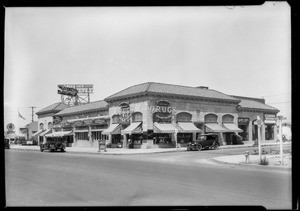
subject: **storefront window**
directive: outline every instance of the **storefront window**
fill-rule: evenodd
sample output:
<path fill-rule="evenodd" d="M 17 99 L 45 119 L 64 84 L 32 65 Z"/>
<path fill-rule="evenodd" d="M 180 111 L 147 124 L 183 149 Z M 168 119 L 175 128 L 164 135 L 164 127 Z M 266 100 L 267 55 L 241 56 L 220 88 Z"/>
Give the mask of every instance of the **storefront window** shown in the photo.
<path fill-rule="evenodd" d="M 169 144 L 171 143 L 171 139 L 169 135 L 170 134 L 159 134 L 158 136 L 154 137 L 154 144 Z"/>
<path fill-rule="evenodd" d="M 142 122 L 143 121 L 142 117 L 142 113 L 140 112 L 135 112 L 132 116 L 132 121 L 135 122 Z"/>
<path fill-rule="evenodd" d="M 119 134 L 115 134 L 113 135 L 112 136 L 112 144 L 117 144 L 121 143 L 121 135 Z"/>
<path fill-rule="evenodd" d="M 51 129 L 52 127 L 52 122 L 49 122 L 48 125 L 48 129 Z"/>
<path fill-rule="evenodd" d="M 112 118 L 112 123 L 115 124 L 120 123 L 120 116 L 118 115 L 113 115 Z"/>
<path fill-rule="evenodd" d="M 234 121 L 234 117 L 231 115 L 227 114 L 222 117 L 222 122 L 225 123 L 232 123 Z"/>
<path fill-rule="evenodd" d="M 76 133 L 75 137 L 76 135 L 76 140 L 89 140 L 88 136 L 88 132 L 76 132 L 75 135 Z"/>
<path fill-rule="evenodd" d="M 177 122 L 191 122 L 192 116 L 192 115 L 186 112 L 180 112 L 182 113 L 178 113 L 176 117 Z"/>
<path fill-rule="evenodd" d="M 44 124 L 42 123 L 41 122 L 39 126 L 41 131 L 42 130 L 44 129 Z"/>
<path fill-rule="evenodd" d="M 217 120 L 218 116 L 214 114 L 209 114 L 205 115 L 205 122 L 208 123 L 217 123 Z"/>
<path fill-rule="evenodd" d="M 177 142 L 181 144 L 186 143 L 188 143 L 192 141 L 192 134 L 190 133 L 178 133 L 177 136 Z"/>

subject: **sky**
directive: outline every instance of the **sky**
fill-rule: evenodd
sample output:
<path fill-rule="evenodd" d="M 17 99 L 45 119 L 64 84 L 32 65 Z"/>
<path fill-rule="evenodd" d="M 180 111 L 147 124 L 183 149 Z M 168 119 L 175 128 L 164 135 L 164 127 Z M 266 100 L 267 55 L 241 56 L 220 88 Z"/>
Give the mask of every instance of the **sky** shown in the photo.
<path fill-rule="evenodd" d="M 163 7 L 24 7 L 5 7 L 5 51 L 4 82 L 4 126 L 11 122 L 21 127 L 31 122 L 32 106 L 35 112 L 61 100 L 57 92 L 57 84 L 93 84 L 94 92 L 91 96 L 91 101 L 101 100 L 130 86 L 150 81 L 195 87 L 206 86 L 226 94 L 259 98 L 264 98 L 267 104 L 279 109 L 281 114 L 291 121 L 291 37 L 290 6 L 284 2 L 267 2 L 260 6 L 243 6 L 227 7 L 223 6 Z M 18 110 L 25 119 L 18 118 Z"/>

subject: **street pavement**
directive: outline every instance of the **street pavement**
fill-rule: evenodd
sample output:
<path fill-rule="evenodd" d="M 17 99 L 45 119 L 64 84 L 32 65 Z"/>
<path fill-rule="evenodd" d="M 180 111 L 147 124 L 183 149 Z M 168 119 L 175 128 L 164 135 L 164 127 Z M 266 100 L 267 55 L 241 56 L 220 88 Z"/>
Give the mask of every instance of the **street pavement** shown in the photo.
<path fill-rule="evenodd" d="M 242 205 L 261 205 L 269 209 L 291 209 L 291 171 L 265 171 L 232 166 L 213 165 L 196 161 L 210 158 L 239 153 L 245 149 L 232 149 L 208 150 L 189 152 L 156 153 L 112 155 L 100 153 L 52 153 L 23 150 L 5 150 L 5 160 L 6 198 L 7 206 L 144 206 L 179 206 Z"/>
<path fill-rule="evenodd" d="M 264 166 L 258 165 L 260 158 L 258 155 L 250 155 L 250 163 L 246 163 L 245 152 L 246 151 L 253 148 L 253 142 L 248 144 L 240 145 L 229 145 L 221 146 L 219 150 L 234 149 L 245 149 L 239 154 L 220 156 L 217 155 L 208 159 L 211 161 L 222 164 L 247 165 L 253 167 L 256 163 L 256 166 L 263 168 L 271 168 L 284 169 L 291 170 L 291 165 L 275 165 L 271 161 L 269 166 Z M 173 148 L 164 148 L 142 149 L 115 148 L 107 148 L 105 152 L 104 150 L 99 151 L 98 148 L 94 148 L 88 147 L 90 148 L 74 147 L 67 147 L 66 150 L 67 153 L 95 154 L 112 155 L 130 155 L 147 154 L 160 153 L 181 152 L 185 152 L 187 147 Z M 39 146 L 23 145 L 11 145 L 11 149 L 20 150 L 27 150 L 38 151 L 40 150 Z M 266 155 L 266 159 L 272 159 L 279 155 Z M 291 147 L 291 142 L 285 142 L 284 145 L 286 147 Z M 207 162 L 207 160 L 197 160 L 200 162 Z M 271 143 L 269 146 L 275 146 Z M 268 146 L 267 143 L 263 145 Z"/>

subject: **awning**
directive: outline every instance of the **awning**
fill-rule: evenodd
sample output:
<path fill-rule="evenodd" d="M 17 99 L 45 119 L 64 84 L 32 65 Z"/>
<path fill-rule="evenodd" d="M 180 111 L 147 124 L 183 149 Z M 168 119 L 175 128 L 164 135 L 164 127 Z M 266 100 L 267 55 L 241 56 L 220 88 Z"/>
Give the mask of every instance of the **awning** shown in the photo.
<path fill-rule="evenodd" d="M 208 123 L 204 125 L 207 127 L 207 132 L 225 132 L 229 131 L 220 125 L 216 123 Z"/>
<path fill-rule="evenodd" d="M 47 129 L 47 130 L 41 133 L 40 136 L 43 136 L 47 134 L 51 131 L 51 129 Z"/>
<path fill-rule="evenodd" d="M 143 133 L 142 124 L 142 122 L 132 122 L 127 128 L 121 131 L 121 134 L 132 134 Z"/>
<path fill-rule="evenodd" d="M 112 124 L 109 126 L 110 127 L 106 129 L 101 133 L 105 135 L 112 134 L 119 134 L 121 133 L 121 129 L 122 125 L 118 124 Z"/>
<path fill-rule="evenodd" d="M 44 131 L 42 130 L 40 130 L 36 132 L 32 135 L 33 137 L 38 135 Z"/>
<path fill-rule="evenodd" d="M 60 132 L 53 132 L 44 136 L 48 137 L 58 137 L 69 136 L 73 135 L 72 131 L 62 131 Z"/>
<path fill-rule="evenodd" d="M 276 124 L 277 123 L 276 120 L 266 120 L 265 119 L 264 124 Z"/>
<path fill-rule="evenodd" d="M 153 125 L 154 133 L 174 133 L 179 131 L 179 129 L 174 126 L 170 123 L 159 123 L 155 122 Z"/>
<path fill-rule="evenodd" d="M 195 126 L 192 122 L 179 122 L 177 123 L 178 125 L 181 129 L 181 130 L 177 132 L 184 133 L 190 133 L 201 132 L 201 130 Z"/>
<path fill-rule="evenodd" d="M 224 127 L 230 131 L 227 132 L 243 132 L 243 130 L 241 129 L 233 123 L 223 123 Z"/>
<path fill-rule="evenodd" d="M 111 118 L 107 115 L 103 116 L 99 116 L 91 117 L 81 118 L 66 120 L 69 124 L 70 123 L 78 121 L 85 121 L 92 120 L 90 121 L 96 120 L 100 120 L 109 119 Z"/>

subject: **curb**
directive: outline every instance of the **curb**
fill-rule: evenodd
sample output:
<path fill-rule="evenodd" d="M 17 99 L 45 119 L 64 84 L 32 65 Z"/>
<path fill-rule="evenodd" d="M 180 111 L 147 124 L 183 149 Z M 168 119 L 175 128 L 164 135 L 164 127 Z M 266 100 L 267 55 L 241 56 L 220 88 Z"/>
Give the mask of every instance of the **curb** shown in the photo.
<path fill-rule="evenodd" d="M 67 153 L 76 154 L 93 154 L 110 155 L 129 155 L 146 154 L 164 153 L 177 152 L 183 152 L 187 150 L 181 149 L 181 150 L 177 150 L 163 151 L 145 152 L 126 153 L 118 152 L 97 152 L 99 151 L 94 152 L 76 151 L 70 151 L 66 150 L 65 152 Z M 40 151 L 39 149 L 19 148 L 10 148 L 11 150 L 15 150 L 32 151 Z"/>
<path fill-rule="evenodd" d="M 206 160 L 208 160 L 219 164 L 223 164 L 235 166 L 243 166 L 249 168 L 247 167 L 252 168 L 268 170 L 269 169 L 285 171 L 290 171 L 293 169 L 289 168 L 285 168 L 278 166 L 279 167 L 274 166 L 262 165 L 256 164 L 256 165 L 251 164 L 237 163 L 233 163 L 222 161 L 217 160 L 213 158 L 210 158 Z"/>

